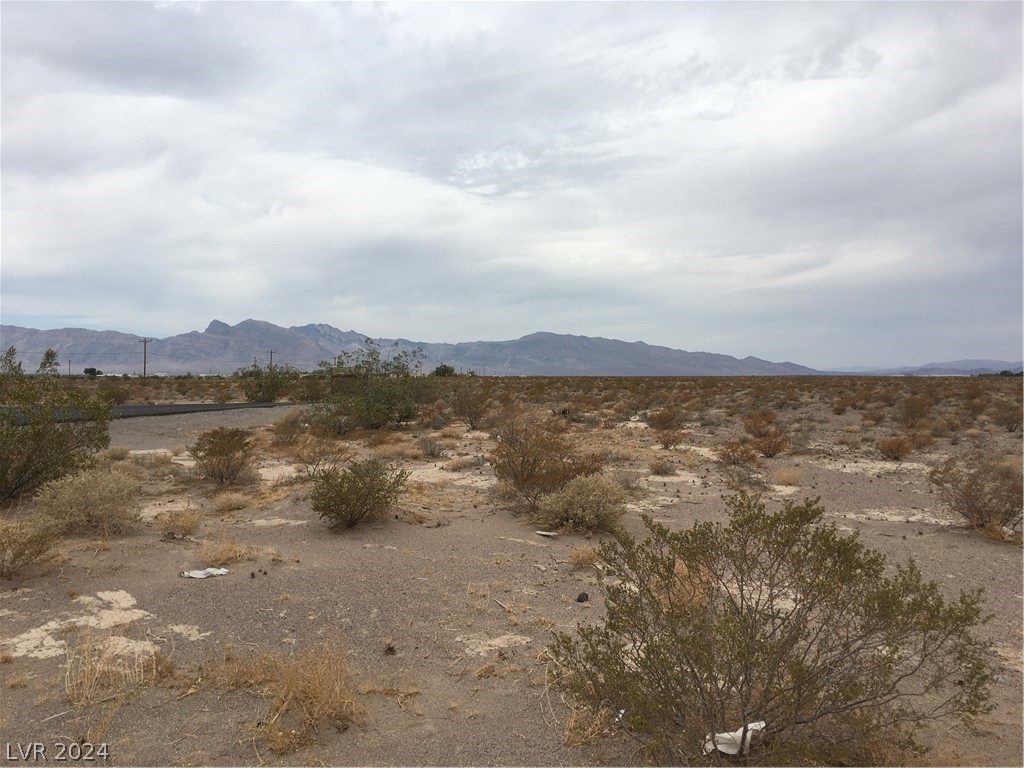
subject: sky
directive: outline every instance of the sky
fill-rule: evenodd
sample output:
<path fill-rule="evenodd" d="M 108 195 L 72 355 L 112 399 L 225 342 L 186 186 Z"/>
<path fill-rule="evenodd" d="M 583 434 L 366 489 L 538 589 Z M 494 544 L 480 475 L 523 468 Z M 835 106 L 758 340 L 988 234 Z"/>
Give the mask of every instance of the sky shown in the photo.
<path fill-rule="evenodd" d="M 826 368 L 857 365 L 897 366 L 969 358 L 1022 359 L 1022 4 L 1018 2 L 661 2 L 481 3 L 5 2 L 0 10 L 0 322 L 24 327 L 109 329 L 159 338 L 252 318 L 286 326 L 321 323 L 378 337 L 434 342 L 513 339 L 538 331 L 596 336 Z"/>

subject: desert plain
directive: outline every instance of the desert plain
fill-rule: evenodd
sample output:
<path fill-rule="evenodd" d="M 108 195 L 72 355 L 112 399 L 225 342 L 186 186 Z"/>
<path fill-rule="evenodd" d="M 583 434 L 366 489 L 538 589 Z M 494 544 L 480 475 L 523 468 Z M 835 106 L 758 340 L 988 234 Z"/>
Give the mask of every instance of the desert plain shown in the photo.
<path fill-rule="evenodd" d="M 770 509 L 818 496 L 830 522 L 896 563 L 912 558 L 948 599 L 980 587 L 991 619 L 978 630 L 994 649 L 993 710 L 970 728 L 938 722 L 922 733 L 928 765 L 1022 765 L 1022 554 L 1019 531 L 976 531 L 942 501 L 928 473 L 947 459 L 983 455 L 1021 470 L 1020 378 L 812 378 L 774 379 L 481 379 L 490 405 L 475 429 L 447 409 L 443 398 L 407 425 L 325 438 L 342 461 L 374 456 L 410 472 L 404 494 L 385 517 L 334 531 L 311 509 L 311 430 L 298 403 L 258 409 L 116 420 L 110 426 L 111 447 L 97 458 L 101 466 L 127 472 L 142 482 L 141 519 L 123 536 L 65 538 L 56 560 L 0 582 L 0 722 L 10 763 L 41 746 L 49 763 L 59 754 L 111 765 L 618 765 L 642 763 L 639 745 L 612 722 L 591 718 L 553 684 L 558 668 L 547 649 L 553 633 L 600 620 L 604 610 L 601 564 L 592 549 L 609 535 L 543 531 L 499 484 L 489 460 L 496 445 L 489 422 L 512 403 L 560 424 L 561 434 L 581 450 L 601 454 L 604 472 L 621 483 L 629 499 L 622 526 L 641 536 L 641 512 L 676 530 L 704 520 L 726 522 L 725 498 L 740 491 L 760 494 Z M 240 484 L 223 485 L 197 476 L 187 446 L 216 426 L 247 429 L 256 448 L 252 470 Z M 305 727 L 302 695 L 280 699 L 302 661 L 348 672 L 344 696 L 352 719 Z M 752 443 L 751 417 L 758 413 L 789 440 L 779 453 L 733 464 L 722 460 L 722 445 Z M 680 442 L 666 449 L 648 422 L 651 414 L 669 406 L 685 412 Z M 144 393 L 149 402 L 202 400 L 203 393 L 167 386 Z M 911 450 L 897 459 L 881 449 L 893 436 L 906 438 Z M 212 567 L 227 568 L 225 574 L 196 580 L 180 574 Z M 195 528 L 183 535 L 168 521 L 188 518 Z M 30 515 L 31 499 L 3 514 Z"/>

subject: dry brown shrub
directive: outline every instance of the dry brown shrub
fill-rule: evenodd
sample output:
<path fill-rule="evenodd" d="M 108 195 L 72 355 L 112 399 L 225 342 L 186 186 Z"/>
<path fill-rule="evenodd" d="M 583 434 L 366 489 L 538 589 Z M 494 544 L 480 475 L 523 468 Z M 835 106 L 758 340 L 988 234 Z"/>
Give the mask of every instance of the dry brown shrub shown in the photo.
<path fill-rule="evenodd" d="M 0 519 L 0 578 L 9 579 L 23 569 L 35 565 L 45 564 L 55 556 L 54 549 L 60 540 L 60 527 L 50 520 L 37 516 L 15 520 Z"/>
<path fill-rule="evenodd" d="M 655 438 L 662 447 L 667 450 L 674 448 L 685 440 L 690 434 L 680 429 L 657 429 L 653 431 Z"/>
<path fill-rule="evenodd" d="M 592 545 L 585 544 L 575 546 L 569 553 L 568 561 L 571 566 L 576 569 L 591 568 L 601 561 L 601 559 L 598 548 Z"/>
<path fill-rule="evenodd" d="M 298 442 L 309 429 L 309 425 L 306 414 L 302 408 L 292 408 L 283 417 L 274 422 L 271 427 L 272 437 L 272 443 L 277 446 L 290 446 Z"/>
<path fill-rule="evenodd" d="M 906 436 L 893 436 L 888 438 L 880 440 L 875 443 L 876 447 L 885 458 L 896 461 L 900 461 L 910 455 L 913 451 L 913 443 Z"/>
<path fill-rule="evenodd" d="M 746 431 L 757 438 L 768 434 L 776 418 L 776 414 L 770 409 L 761 408 L 755 411 L 751 414 L 743 419 L 743 424 Z"/>
<path fill-rule="evenodd" d="M 324 473 L 337 470 L 347 461 L 351 454 L 346 445 L 334 440 L 327 440 L 309 437 L 303 440 L 296 449 L 293 458 L 294 462 L 300 465 L 302 474 L 308 479 L 314 479 Z"/>
<path fill-rule="evenodd" d="M 559 431 L 557 421 L 541 421 L 519 409 L 507 409 L 496 421 L 494 434 L 497 444 L 491 454 L 491 463 L 498 479 L 525 502 L 530 509 L 536 510 L 542 496 L 556 492 L 574 478 L 599 472 L 604 464 L 601 456 L 595 453 L 581 454 Z"/>
<path fill-rule="evenodd" d="M 740 443 L 738 440 L 730 440 L 714 449 L 716 455 L 718 459 L 723 465 L 730 466 L 745 466 L 756 465 L 758 461 L 758 457 L 757 453 L 751 446 Z"/>
<path fill-rule="evenodd" d="M 197 532 L 201 524 L 201 514 L 190 508 L 184 509 L 172 510 L 158 517 L 156 522 L 159 530 L 166 534 L 172 534 L 180 536 L 191 536 Z"/>
<path fill-rule="evenodd" d="M 767 434 L 754 438 L 751 442 L 752 447 L 763 456 L 767 458 L 771 458 L 788 449 L 791 443 L 790 438 L 780 431 L 776 429 L 772 429 Z"/>
<path fill-rule="evenodd" d="M 675 474 L 676 470 L 675 464 L 669 461 L 662 459 L 656 459 L 648 466 L 652 475 L 661 476 L 667 476 Z"/>
<path fill-rule="evenodd" d="M 951 511 L 961 515 L 975 530 L 985 530 L 994 538 L 1007 538 L 1006 531 L 1012 532 L 1021 526 L 1024 503 L 1023 471 L 1019 459 L 998 461 L 979 453 L 960 461 L 950 458 L 930 472 L 929 479 L 938 490 L 941 502 Z"/>

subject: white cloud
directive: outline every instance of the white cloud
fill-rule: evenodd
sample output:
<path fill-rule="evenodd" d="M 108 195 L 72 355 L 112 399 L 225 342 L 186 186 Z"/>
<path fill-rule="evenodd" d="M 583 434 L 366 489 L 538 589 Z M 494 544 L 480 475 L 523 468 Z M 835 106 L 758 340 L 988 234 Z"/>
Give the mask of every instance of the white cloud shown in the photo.
<path fill-rule="evenodd" d="M 1021 348 L 1021 9 L 1015 4 L 657 4 L 79 4 L 5 5 L 2 44 L 3 319 L 41 327 L 75 317 L 78 324 L 166 335 L 251 316 L 285 325 L 314 322 L 427 341 L 509 338 L 539 329 L 642 340 L 676 347 L 787 359 L 811 365 L 914 362 L 972 356 L 1014 357 Z M 897 313 L 898 331 L 879 331 Z"/>

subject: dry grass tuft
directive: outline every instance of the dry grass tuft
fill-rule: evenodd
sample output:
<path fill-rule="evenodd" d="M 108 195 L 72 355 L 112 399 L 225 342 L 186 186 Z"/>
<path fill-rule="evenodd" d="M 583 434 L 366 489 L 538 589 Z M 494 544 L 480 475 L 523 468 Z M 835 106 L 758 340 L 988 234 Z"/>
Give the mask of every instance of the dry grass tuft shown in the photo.
<path fill-rule="evenodd" d="M 803 473 L 799 468 L 793 467 L 783 467 L 775 470 L 773 474 L 773 481 L 775 485 L 790 486 L 799 486 L 803 480 Z"/>
<path fill-rule="evenodd" d="M 60 527 L 48 520 L 35 516 L 18 520 L 8 520 L 0 519 L 0 578 L 9 579 L 24 568 L 49 562 L 55 555 L 54 549 L 60 540 Z"/>
<path fill-rule="evenodd" d="M 363 709 L 355 700 L 348 673 L 346 652 L 339 643 L 328 640 L 306 650 L 300 657 L 286 658 L 267 652 L 236 657 L 231 646 L 226 646 L 221 660 L 204 665 L 206 677 L 218 687 L 249 692 L 270 701 L 269 709 L 254 727 L 255 735 L 277 754 L 287 754 L 314 740 L 318 726 L 327 722 L 338 730 L 344 730 L 361 716 Z"/>
<path fill-rule="evenodd" d="M 199 559 L 208 567 L 221 567 L 244 560 L 252 560 L 256 558 L 257 554 L 256 550 L 246 545 L 241 545 L 236 541 L 231 540 L 227 541 L 205 541 L 199 553 Z"/>
<path fill-rule="evenodd" d="M 213 498 L 214 510 L 219 513 L 244 509 L 250 504 L 250 498 L 246 495 L 236 491 L 228 491 L 219 494 Z"/>
<path fill-rule="evenodd" d="M 170 511 L 158 517 L 156 523 L 159 530 L 166 534 L 172 534 L 180 536 L 192 536 L 197 532 L 201 524 L 201 515 L 191 508 Z"/>
<path fill-rule="evenodd" d="M 569 552 L 568 561 L 573 568 L 578 569 L 591 568 L 601 561 L 601 558 L 597 547 L 585 544 L 576 546 Z"/>

